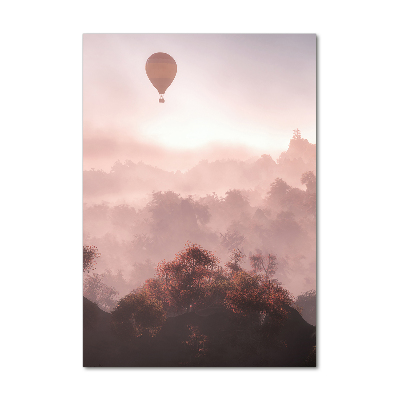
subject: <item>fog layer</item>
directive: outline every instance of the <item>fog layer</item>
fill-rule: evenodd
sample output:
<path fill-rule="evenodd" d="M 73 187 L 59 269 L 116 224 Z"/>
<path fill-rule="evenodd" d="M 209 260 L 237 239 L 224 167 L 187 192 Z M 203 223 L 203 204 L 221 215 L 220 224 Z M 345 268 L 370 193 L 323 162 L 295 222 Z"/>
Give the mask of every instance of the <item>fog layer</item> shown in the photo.
<path fill-rule="evenodd" d="M 154 146 L 131 142 L 125 149 L 129 159 L 118 160 L 108 169 L 86 169 L 83 173 L 83 215 L 84 245 L 96 246 L 100 252 L 95 273 L 85 274 L 85 295 L 106 310 L 112 309 L 117 299 L 143 284 L 146 279 L 153 277 L 156 265 L 164 259 L 173 259 L 175 254 L 182 250 L 187 242 L 196 243 L 216 254 L 223 264 L 228 262 L 234 249 L 238 249 L 246 256 L 243 261 L 244 269 L 251 269 L 250 257 L 257 255 L 276 255 L 277 267 L 275 277 L 295 296 L 316 288 L 316 147 L 296 133 L 290 141 L 287 151 L 274 158 L 267 154 L 257 154 L 247 149 L 227 148 L 224 155 L 217 146 L 194 152 L 174 153 Z M 125 146 L 123 142 L 101 141 L 91 142 L 90 137 L 84 141 L 84 160 L 89 163 L 91 154 L 107 153 L 107 157 Z"/>

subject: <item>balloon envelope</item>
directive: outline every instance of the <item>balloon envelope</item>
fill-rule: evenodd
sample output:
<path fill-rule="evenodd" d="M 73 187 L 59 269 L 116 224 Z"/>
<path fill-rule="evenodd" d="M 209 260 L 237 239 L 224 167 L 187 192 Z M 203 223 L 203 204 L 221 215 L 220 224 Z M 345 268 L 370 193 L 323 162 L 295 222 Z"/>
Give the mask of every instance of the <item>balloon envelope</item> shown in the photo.
<path fill-rule="evenodd" d="M 165 53 L 155 53 L 149 57 L 146 63 L 146 73 L 149 79 L 160 95 L 164 94 L 166 90 L 170 85 L 174 79 L 177 71 L 177 66 L 175 60 L 169 55 Z"/>

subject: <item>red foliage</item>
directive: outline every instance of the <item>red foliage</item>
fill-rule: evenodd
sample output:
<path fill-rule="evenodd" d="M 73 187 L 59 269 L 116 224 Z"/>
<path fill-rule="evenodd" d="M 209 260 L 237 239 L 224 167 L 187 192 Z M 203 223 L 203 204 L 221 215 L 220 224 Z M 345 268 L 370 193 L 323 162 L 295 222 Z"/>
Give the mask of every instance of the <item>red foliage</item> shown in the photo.
<path fill-rule="evenodd" d="M 161 302 L 164 310 L 168 311 L 173 305 L 166 285 L 165 280 L 158 278 L 147 279 L 142 288 L 142 290 L 146 291 L 150 297 Z"/>
<path fill-rule="evenodd" d="M 207 345 L 208 339 L 206 335 L 200 333 L 198 328 L 196 326 L 188 325 L 189 331 L 190 332 L 188 340 L 184 342 L 193 353 L 196 358 L 205 355 L 207 351 Z"/>
<path fill-rule="evenodd" d="M 89 271 L 93 269 L 94 269 L 94 265 L 96 264 L 95 259 L 99 257 L 100 257 L 100 255 L 96 246 L 83 246 L 83 272 Z"/>
<path fill-rule="evenodd" d="M 202 248 L 201 246 L 187 242 L 185 249 L 177 254 L 173 261 L 167 262 L 165 260 L 158 264 L 157 269 L 158 276 L 163 279 L 172 304 L 178 309 L 187 308 L 192 304 L 204 297 L 207 284 L 211 281 L 212 277 L 217 271 L 219 260 L 213 253 Z"/>
<path fill-rule="evenodd" d="M 148 290 L 143 288 L 132 292 L 120 300 L 116 308 L 112 313 L 112 319 L 114 328 L 117 334 L 126 339 L 130 340 L 144 335 L 152 337 L 156 335 L 165 321 L 165 312 L 160 301 L 153 296 Z"/>
<path fill-rule="evenodd" d="M 226 294 L 226 303 L 235 313 L 247 314 L 255 312 L 266 314 L 275 319 L 280 320 L 286 317 L 287 312 L 286 307 L 292 304 L 293 301 L 288 291 L 275 282 L 255 274 L 249 274 L 243 271 L 233 273 L 229 287 Z"/>

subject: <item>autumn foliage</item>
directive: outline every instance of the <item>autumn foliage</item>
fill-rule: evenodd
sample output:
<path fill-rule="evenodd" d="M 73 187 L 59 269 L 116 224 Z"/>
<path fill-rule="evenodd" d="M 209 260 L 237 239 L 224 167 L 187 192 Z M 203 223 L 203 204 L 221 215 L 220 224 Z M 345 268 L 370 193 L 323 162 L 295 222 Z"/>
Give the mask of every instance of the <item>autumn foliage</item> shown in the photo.
<path fill-rule="evenodd" d="M 158 264 L 157 269 L 157 275 L 165 282 L 166 290 L 170 298 L 171 304 L 177 310 L 188 309 L 196 303 L 201 301 L 206 295 L 207 289 L 214 276 L 217 272 L 219 261 L 217 257 L 211 252 L 204 249 L 200 246 L 196 244 L 192 244 L 188 242 L 184 250 L 178 253 L 174 259 L 168 262 L 164 261 Z"/>
<path fill-rule="evenodd" d="M 287 306 L 292 305 L 292 299 L 288 291 L 284 289 L 275 281 L 271 281 L 267 275 L 247 272 L 240 267 L 240 262 L 244 255 L 239 251 L 233 251 L 231 261 L 224 267 L 219 266 L 219 259 L 211 252 L 196 244 L 187 243 L 184 250 L 178 253 L 172 261 L 162 261 L 157 268 L 157 276 L 146 281 L 142 287 L 121 299 L 113 313 L 113 322 L 117 333 L 128 338 L 140 337 L 144 335 L 155 336 L 162 326 L 168 313 L 177 314 L 196 310 L 200 308 L 217 306 L 225 308 L 242 315 L 256 314 L 268 316 L 277 321 L 282 321 L 287 313 Z"/>
<path fill-rule="evenodd" d="M 189 332 L 188 339 L 184 343 L 187 349 L 188 353 L 188 365 L 196 365 L 201 366 L 202 361 L 208 352 L 208 339 L 206 335 L 200 333 L 198 327 L 190 325 L 188 325 Z"/>
<path fill-rule="evenodd" d="M 120 300 L 116 308 L 112 313 L 114 329 L 119 335 L 127 339 L 131 339 L 145 335 L 148 336 L 155 336 L 160 329 L 165 319 L 165 313 L 161 302 L 157 299 L 148 291 L 144 289 L 145 290 L 134 291 Z"/>
<path fill-rule="evenodd" d="M 83 246 L 83 272 L 87 272 L 93 269 L 96 263 L 96 258 L 100 257 L 100 255 L 96 246 Z"/>
<path fill-rule="evenodd" d="M 232 276 L 229 288 L 226 294 L 226 305 L 235 312 L 246 315 L 252 313 L 259 313 L 267 315 L 276 321 L 281 321 L 287 316 L 287 307 L 294 302 L 289 292 L 277 283 L 266 278 L 255 274 L 250 274 L 244 271 L 239 271 Z"/>

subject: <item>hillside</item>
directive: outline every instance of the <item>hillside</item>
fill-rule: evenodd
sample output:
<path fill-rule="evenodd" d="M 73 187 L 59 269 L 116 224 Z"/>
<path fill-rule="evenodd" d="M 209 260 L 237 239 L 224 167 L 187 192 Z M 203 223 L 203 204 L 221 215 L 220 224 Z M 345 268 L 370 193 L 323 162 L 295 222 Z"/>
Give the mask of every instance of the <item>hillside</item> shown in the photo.
<path fill-rule="evenodd" d="M 83 306 L 84 324 L 84 367 L 109 367 L 114 366 L 137 367 L 173 367 L 184 366 L 243 367 L 248 366 L 271 367 L 286 367 L 315 366 L 314 347 L 316 343 L 316 329 L 306 322 L 294 308 L 288 308 L 288 317 L 282 325 L 274 323 L 267 319 L 260 325 L 256 316 L 241 317 L 231 311 L 221 308 L 212 308 L 167 318 L 159 333 L 154 337 L 140 337 L 129 343 L 118 340 L 112 329 L 112 315 L 101 310 L 95 304 L 84 298 Z"/>

